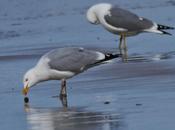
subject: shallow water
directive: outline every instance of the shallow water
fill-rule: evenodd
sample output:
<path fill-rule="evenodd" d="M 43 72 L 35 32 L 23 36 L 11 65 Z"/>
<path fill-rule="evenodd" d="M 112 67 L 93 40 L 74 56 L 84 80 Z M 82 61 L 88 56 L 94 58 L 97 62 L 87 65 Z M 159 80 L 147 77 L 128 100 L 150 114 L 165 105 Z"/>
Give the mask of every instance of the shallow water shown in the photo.
<path fill-rule="evenodd" d="M 5 130 L 13 129 L 16 130 L 37 130 L 41 129 L 58 130 L 136 130 L 174 130 L 175 126 L 174 121 L 175 114 L 174 111 L 175 107 L 174 103 L 175 95 L 175 43 L 174 31 L 170 31 L 174 36 L 165 36 L 153 34 L 143 34 L 133 37 L 127 38 L 129 55 L 129 59 L 127 63 L 123 63 L 120 59 L 116 59 L 109 63 L 95 67 L 73 78 L 68 81 L 68 108 L 64 107 L 61 102 L 57 97 L 60 89 L 60 81 L 51 81 L 42 83 L 31 89 L 29 96 L 30 100 L 29 104 L 24 104 L 21 92 L 23 74 L 30 68 L 35 65 L 40 56 L 53 48 L 67 46 L 81 46 L 103 50 L 116 51 L 117 43 L 117 37 L 107 32 L 100 26 L 95 26 L 88 23 L 84 15 L 87 8 L 98 1 L 92 0 L 82 2 L 79 0 L 73 3 L 72 1 L 42 0 L 37 1 L 33 0 L 28 1 L 20 0 L 9 1 L 5 0 L 1 0 L 0 5 L 1 9 L 0 14 L 0 79 L 1 83 L 0 90 L 0 129 Z M 171 12 L 175 12 L 175 8 L 174 1 L 168 0 L 142 1 L 136 0 L 131 2 L 127 1 L 118 1 L 110 0 L 110 2 L 119 4 L 121 6 L 143 16 L 150 18 L 162 24 L 174 25 L 175 21 L 175 15 Z"/>

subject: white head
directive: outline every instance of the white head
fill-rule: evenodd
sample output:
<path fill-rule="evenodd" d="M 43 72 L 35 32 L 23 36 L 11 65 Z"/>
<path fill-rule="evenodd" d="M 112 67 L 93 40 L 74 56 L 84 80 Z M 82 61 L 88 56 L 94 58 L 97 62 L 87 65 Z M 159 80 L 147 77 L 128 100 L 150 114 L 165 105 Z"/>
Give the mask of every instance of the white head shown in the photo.
<path fill-rule="evenodd" d="M 97 16 L 95 9 L 96 9 L 96 8 L 95 4 L 94 6 L 90 7 L 87 12 L 86 16 L 89 22 L 93 24 L 99 24 L 100 23 Z"/>
<path fill-rule="evenodd" d="M 23 78 L 23 85 L 24 83 L 23 94 L 26 95 L 27 95 L 28 92 L 30 87 L 34 86 L 35 85 L 41 81 L 41 77 L 39 75 L 38 77 L 37 68 L 33 68 L 29 70 L 25 73 L 25 74 Z"/>
<path fill-rule="evenodd" d="M 100 14 L 104 13 L 105 15 L 105 13 L 109 8 L 110 10 L 111 4 L 105 3 L 99 3 L 101 4 L 97 4 L 90 7 L 87 12 L 86 16 L 89 22 L 93 24 L 99 24 L 100 22 L 100 17 L 101 15 Z"/>

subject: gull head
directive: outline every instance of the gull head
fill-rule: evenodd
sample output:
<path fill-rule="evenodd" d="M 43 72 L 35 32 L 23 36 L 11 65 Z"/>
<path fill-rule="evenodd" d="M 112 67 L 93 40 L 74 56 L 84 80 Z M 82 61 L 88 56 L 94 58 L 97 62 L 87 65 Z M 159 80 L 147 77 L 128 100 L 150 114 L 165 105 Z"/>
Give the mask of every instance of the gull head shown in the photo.
<path fill-rule="evenodd" d="M 86 15 L 88 21 L 93 24 L 99 24 L 100 22 L 98 19 L 96 12 L 96 6 L 93 6 L 89 8 Z"/>
<path fill-rule="evenodd" d="M 108 13 L 109 9 L 113 6 L 111 4 L 107 3 L 98 3 L 100 4 L 96 4 L 90 7 L 87 12 L 86 16 L 88 21 L 93 24 L 100 24 L 100 20 L 102 20 L 105 14 Z"/>
<path fill-rule="evenodd" d="M 35 68 L 31 68 L 33 69 L 28 70 L 25 74 L 23 78 L 23 83 L 24 87 L 22 91 L 23 94 L 26 95 L 27 95 L 28 92 L 30 87 L 34 86 L 35 85 L 40 81 L 38 76 L 37 75 Z"/>

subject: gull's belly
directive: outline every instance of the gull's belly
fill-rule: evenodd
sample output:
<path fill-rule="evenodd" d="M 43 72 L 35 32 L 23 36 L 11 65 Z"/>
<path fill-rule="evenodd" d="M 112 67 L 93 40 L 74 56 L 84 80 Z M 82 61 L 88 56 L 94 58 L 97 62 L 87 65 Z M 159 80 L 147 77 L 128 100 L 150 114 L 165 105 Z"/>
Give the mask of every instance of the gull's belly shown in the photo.
<path fill-rule="evenodd" d="M 131 31 L 126 31 L 122 30 L 124 31 L 120 30 L 115 30 L 110 28 L 106 28 L 108 31 L 114 34 L 119 35 L 132 36 L 139 34 L 141 32 Z"/>
<path fill-rule="evenodd" d="M 68 71 L 62 71 L 54 70 L 51 72 L 49 77 L 54 80 L 55 80 L 67 79 L 72 77 L 76 74 L 74 72 Z"/>

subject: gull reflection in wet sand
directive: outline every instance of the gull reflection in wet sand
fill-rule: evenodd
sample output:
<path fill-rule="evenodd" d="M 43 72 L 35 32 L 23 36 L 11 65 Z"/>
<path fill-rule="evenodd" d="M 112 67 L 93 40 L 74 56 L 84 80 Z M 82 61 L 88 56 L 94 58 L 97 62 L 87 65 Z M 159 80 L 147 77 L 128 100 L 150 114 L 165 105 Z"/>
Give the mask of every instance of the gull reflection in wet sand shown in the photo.
<path fill-rule="evenodd" d="M 121 120 L 120 122 L 120 117 L 118 114 L 106 112 L 93 112 L 85 110 L 85 108 L 69 107 L 71 108 L 62 107 L 64 108 L 30 108 L 28 104 L 26 104 L 25 107 L 25 109 L 27 113 L 27 119 L 30 129 L 31 130 L 117 130 L 120 126 Z"/>

